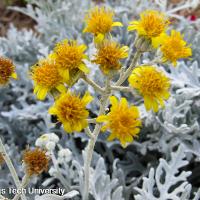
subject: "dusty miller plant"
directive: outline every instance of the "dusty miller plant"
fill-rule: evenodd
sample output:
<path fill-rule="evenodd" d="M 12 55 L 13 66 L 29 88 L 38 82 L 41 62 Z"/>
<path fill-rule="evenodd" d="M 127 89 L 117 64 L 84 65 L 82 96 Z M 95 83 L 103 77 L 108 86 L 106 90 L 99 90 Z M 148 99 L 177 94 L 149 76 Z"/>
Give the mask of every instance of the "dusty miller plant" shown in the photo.
<path fill-rule="evenodd" d="M 190 37 L 185 37 L 192 46 L 194 60 L 178 63 L 176 68 L 162 65 L 167 75 L 171 80 L 171 97 L 166 103 L 165 108 L 156 114 L 147 112 L 142 102 L 142 98 L 133 91 L 129 92 L 126 83 L 125 88 L 113 88 L 115 94 L 118 98 L 125 97 L 139 107 L 143 123 L 141 132 L 138 139 L 129 145 L 126 149 L 122 149 L 117 141 L 107 142 L 103 133 L 98 137 L 95 149 L 101 156 L 95 153 L 90 170 L 89 186 L 90 190 L 90 198 L 102 199 L 159 199 L 158 193 L 165 195 L 169 194 L 162 193 L 160 180 L 172 172 L 166 169 L 166 174 L 162 174 L 160 170 L 171 159 L 169 166 L 174 166 L 174 173 L 179 169 L 184 173 L 175 180 L 181 179 L 184 183 L 178 186 L 168 185 L 178 192 L 170 194 L 172 199 L 198 199 L 199 193 L 191 197 L 198 189 L 196 185 L 192 187 L 186 180 L 191 177 L 190 172 L 181 168 L 188 163 L 182 160 L 186 159 L 192 163 L 197 163 L 199 158 L 199 122 L 199 65 L 199 34 L 194 30 L 200 25 L 198 20 L 190 25 L 186 19 L 175 13 L 182 9 L 195 7 L 199 1 L 192 1 L 180 2 L 176 7 L 166 1 L 164 2 L 129 1 L 106 1 L 105 5 L 115 8 L 117 19 L 125 25 L 112 31 L 113 37 L 122 44 L 127 45 L 131 47 L 129 58 L 123 63 L 127 68 L 130 64 L 135 53 L 133 46 L 134 36 L 127 31 L 128 22 L 134 18 L 138 18 L 139 14 L 147 8 L 158 9 L 170 16 L 175 17 L 179 20 L 175 27 L 186 34 L 192 30 Z M 17 147 L 10 145 L 14 142 L 21 151 L 27 143 L 32 144 L 41 133 L 54 132 L 59 135 L 61 146 L 52 149 L 47 145 L 48 150 L 54 162 L 49 171 L 51 177 L 42 184 L 47 188 L 52 186 L 55 180 L 59 180 L 58 186 L 66 189 L 66 192 L 73 191 L 61 198 L 69 198 L 80 199 L 84 194 L 85 178 L 83 165 L 87 158 L 87 151 L 83 151 L 83 158 L 80 152 L 83 148 L 77 147 L 77 140 L 81 139 L 84 144 L 89 138 L 81 133 L 67 136 L 63 135 L 65 131 L 52 125 L 46 111 L 53 103 L 53 99 L 43 102 L 37 101 L 31 91 L 32 85 L 28 77 L 29 67 L 38 60 L 48 55 L 56 42 L 60 41 L 65 38 L 77 39 L 80 43 L 85 42 L 89 47 L 88 52 L 89 58 L 93 55 L 96 48 L 90 36 L 82 33 L 83 25 L 82 20 L 85 13 L 95 3 L 88 1 L 80 5 L 80 1 L 30 1 L 26 9 L 13 8 L 28 15 L 37 21 L 36 29 L 40 35 L 28 30 L 18 31 L 12 25 L 6 38 L 0 38 L 1 54 L 14 59 L 19 80 L 10 84 L 9 88 L 2 88 L 1 103 L 1 132 L 5 141 L 8 145 L 7 150 L 12 159 L 20 160 L 15 156 L 16 152 L 9 150 Z M 95 119 L 99 108 L 96 104 L 98 96 L 95 88 L 80 80 L 73 88 L 82 92 L 88 89 L 95 99 L 88 107 Z M 86 62 L 91 71 L 88 77 L 104 88 L 103 76 L 94 63 Z M 68 152 L 70 158 L 60 165 L 62 153 L 58 153 L 63 149 L 69 148 L 73 152 L 73 156 Z M 147 64 L 151 62 L 153 56 L 148 53 L 143 53 L 142 64 Z M 23 169 L 13 160 L 14 165 L 20 178 L 23 176 Z M 181 146 L 176 153 L 176 157 L 172 150 L 183 143 L 185 151 L 180 152 Z M 45 196 L 44 199 L 61 199 L 57 196 Z M 156 189 L 151 187 L 154 183 L 159 184 Z M 186 158 L 184 152 L 191 152 Z M 151 186 L 146 193 L 146 185 Z M 115 76 L 111 84 L 119 77 Z M 166 161 L 162 159 L 158 162 L 161 155 Z M 41 199 L 38 196 L 30 198 Z M 18 137 L 24 138 L 19 142 Z M 4 168 L 3 174 L 8 173 Z M 181 160 L 178 164 L 175 159 Z M 78 190 L 78 194 L 72 190 Z M 89 128 L 93 129 L 92 123 Z M 1 187 L 5 187 L 3 182 Z M 141 191 L 145 192 L 145 195 Z"/>

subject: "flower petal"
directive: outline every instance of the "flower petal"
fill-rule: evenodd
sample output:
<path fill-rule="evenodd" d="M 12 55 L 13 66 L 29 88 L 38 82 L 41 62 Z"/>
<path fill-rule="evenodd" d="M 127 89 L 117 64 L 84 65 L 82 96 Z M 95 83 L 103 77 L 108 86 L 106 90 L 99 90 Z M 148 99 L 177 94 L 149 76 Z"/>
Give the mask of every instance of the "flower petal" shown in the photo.
<path fill-rule="evenodd" d="M 67 69 L 65 70 L 61 70 L 60 73 L 66 83 L 67 82 L 69 81 L 69 70 Z"/>
<path fill-rule="evenodd" d="M 110 99 L 110 101 L 112 105 L 112 107 L 117 106 L 118 102 L 118 100 L 115 96 L 111 96 Z"/>
<path fill-rule="evenodd" d="M 105 36 L 103 34 L 99 33 L 96 37 L 95 35 L 94 42 L 97 44 L 101 43 L 104 39 Z"/>
<path fill-rule="evenodd" d="M 120 22 L 113 22 L 112 27 L 118 26 L 116 27 L 122 27 L 124 25 Z"/>
<path fill-rule="evenodd" d="M 64 124 L 63 122 L 63 127 L 66 132 L 68 133 L 72 133 L 73 131 L 72 132 L 72 128 L 70 124 L 71 123 L 66 122 Z"/>
<path fill-rule="evenodd" d="M 86 92 L 82 99 L 83 103 L 86 105 L 92 101 L 93 99 L 93 98 L 90 94 L 89 92 Z"/>
<path fill-rule="evenodd" d="M 17 79 L 17 74 L 16 73 L 12 73 L 11 76 L 13 79 Z"/>
<path fill-rule="evenodd" d="M 111 133 L 107 139 L 109 141 L 111 141 L 115 139 L 116 137 L 114 133 Z"/>
<path fill-rule="evenodd" d="M 44 100 L 47 95 L 48 89 L 46 88 L 40 88 L 42 89 L 38 90 L 37 94 L 37 98 L 40 100 Z"/>
<path fill-rule="evenodd" d="M 48 113 L 52 115 L 56 115 L 57 113 L 57 109 L 53 106 L 49 108 Z"/>
<path fill-rule="evenodd" d="M 78 68 L 82 71 L 87 74 L 90 72 L 89 67 L 88 69 L 84 63 L 83 63 L 81 64 L 80 64 Z"/>
<path fill-rule="evenodd" d="M 67 88 L 66 90 L 66 87 L 62 84 L 58 85 L 56 88 L 59 92 L 63 93 L 66 92 Z"/>
<path fill-rule="evenodd" d="M 96 122 L 101 123 L 107 121 L 108 118 L 107 115 L 101 115 L 96 118 Z"/>

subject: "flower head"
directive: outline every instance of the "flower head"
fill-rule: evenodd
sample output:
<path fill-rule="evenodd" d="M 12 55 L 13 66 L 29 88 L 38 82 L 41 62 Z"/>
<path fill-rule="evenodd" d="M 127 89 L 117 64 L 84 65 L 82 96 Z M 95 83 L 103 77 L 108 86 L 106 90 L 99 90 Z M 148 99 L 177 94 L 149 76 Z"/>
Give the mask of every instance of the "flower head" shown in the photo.
<path fill-rule="evenodd" d="M 47 171 L 49 163 L 49 158 L 46 154 L 46 151 L 44 151 L 38 148 L 37 148 L 33 150 L 26 150 L 23 155 L 23 163 L 25 164 L 26 172 L 27 172 L 29 176 L 36 175 L 38 175 L 44 172 L 45 171 Z"/>
<path fill-rule="evenodd" d="M 0 153 L 0 164 L 1 166 L 4 162 L 4 159 L 2 153 Z"/>
<path fill-rule="evenodd" d="M 53 90 L 57 89 L 60 92 L 65 92 L 66 90 L 66 89 L 63 83 L 63 79 L 60 74 L 56 66 L 54 61 L 49 58 L 41 60 L 34 66 L 33 67 L 31 72 L 31 76 L 34 82 L 34 92 L 37 96 L 38 99 L 43 100 L 44 100 L 47 94 Z"/>
<path fill-rule="evenodd" d="M 58 155 L 58 162 L 61 163 L 66 163 L 64 162 L 68 163 L 70 160 L 71 162 L 72 157 L 72 153 L 69 149 L 65 148 L 67 149 L 63 149 L 59 150 Z"/>
<path fill-rule="evenodd" d="M 11 78 L 17 79 L 17 74 L 15 72 L 15 68 L 12 61 L 10 59 L 0 56 L 0 85 L 6 85 L 9 81 L 10 77 Z"/>
<path fill-rule="evenodd" d="M 90 102 L 92 101 L 92 97 L 87 93 L 81 98 L 73 93 L 69 91 L 67 93 L 63 94 L 56 100 L 54 105 L 49 109 L 49 113 L 58 117 L 58 121 L 60 121 L 63 125 L 65 131 L 69 133 L 71 133 L 74 131 L 80 132 L 83 128 L 86 128 L 88 124 L 87 121 L 89 114 L 88 110 L 86 109 L 86 105 Z"/>
<path fill-rule="evenodd" d="M 165 76 L 165 74 L 161 71 L 152 66 L 139 66 L 133 70 L 132 74 L 129 78 L 129 82 L 132 87 L 138 90 L 139 93 L 143 96 L 146 109 L 149 110 L 152 108 L 154 112 L 158 112 L 159 106 L 160 104 L 163 108 L 164 106 L 164 100 L 168 99 L 170 95 L 169 90 L 170 86 L 170 82 L 169 78 Z"/>
<path fill-rule="evenodd" d="M 120 47 L 120 46 L 117 42 L 106 40 L 100 44 L 98 48 L 97 53 L 93 62 L 100 65 L 100 67 L 103 72 L 103 73 L 107 74 L 112 70 L 118 70 L 122 67 L 121 66 L 120 60 L 125 58 L 128 57 L 128 47 L 126 46 Z"/>
<path fill-rule="evenodd" d="M 162 37 L 161 37 L 165 32 L 169 24 L 169 20 L 167 18 L 163 13 L 153 10 L 147 10 L 143 12 L 142 12 L 140 16 L 141 19 L 138 21 L 132 21 L 129 26 L 128 29 L 129 31 L 136 30 L 139 36 L 143 36 L 147 38 L 152 40 L 153 47 L 154 46 L 158 46 L 158 42 L 159 44 Z"/>
<path fill-rule="evenodd" d="M 56 45 L 54 49 L 54 51 L 51 55 L 51 58 L 55 59 L 56 64 L 61 76 L 63 77 L 65 82 L 68 83 L 69 83 L 70 79 L 70 75 L 74 74 L 77 71 L 81 71 L 88 74 L 89 70 L 86 66 L 83 61 L 85 59 L 87 59 L 87 57 L 84 53 L 85 49 L 86 51 L 86 46 L 84 45 L 78 45 L 76 41 L 72 40 L 73 41 L 69 41 L 66 39 Z"/>
<path fill-rule="evenodd" d="M 112 105 L 111 110 L 108 115 L 101 115 L 97 118 L 97 122 L 103 122 L 107 123 L 102 127 L 103 132 L 104 131 L 108 129 L 111 133 L 108 139 L 110 141 L 116 138 L 117 139 L 119 140 L 123 147 L 126 147 L 129 142 L 130 144 L 133 140 L 133 137 L 137 137 L 137 135 L 140 131 L 141 121 L 139 118 L 140 117 L 138 108 L 134 106 L 129 106 L 126 99 L 122 98 L 119 103 L 116 97 L 112 96 L 110 99 Z"/>
<path fill-rule="evenodd" d="M 51 151 L 55 149 L 57 142 L 58 144 L 59 138 L 55 133 L 46 133 L 48 134 L 44 134 L 37 139 L 35 143 L 36 146 L 41 148 L 46 149 L 49 151 Z"/>
<path fill-rule="evenodd" d="M 175 67 L 177 63 L 177 60 L 184 58 L 190 57 L 192 55 L 192 51 L 191 49 L 184 40 L 183 38 L 183 34 L 182 36 L 181 33 L 174 30 L 172 30 L 170 36 L 166 36 L 164 41 L 163 42 L 161 46 L 161 51 L 163 55 L 163 60 L 164 62 L 168 61 L 172 62 Z"/>
<path fill-rule="evenodd" d="M 116 26 L 124 26 L 119 22 L 113 22 L 114 12 L 109 9 L 107 9 L 104 7 L 95 7 L 86 15 L 85 20 L 87 25 L 85 29 L 84 28 L 84 32 L 88 32 L 93 34 L 97 43 L 102 41 L 104 39 L 105 35 L 111 32 L 112 28 Z"/>

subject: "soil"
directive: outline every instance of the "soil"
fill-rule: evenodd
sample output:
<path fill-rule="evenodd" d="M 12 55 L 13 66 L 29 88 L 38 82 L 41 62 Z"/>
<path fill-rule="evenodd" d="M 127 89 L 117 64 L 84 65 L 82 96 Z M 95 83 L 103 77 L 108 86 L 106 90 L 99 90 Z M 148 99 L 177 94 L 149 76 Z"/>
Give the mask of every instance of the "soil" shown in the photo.
<path fill-rule="evenodd" d="M 15 26 L 20 29 L 24 28 L 33 29 L 33 28 L 35 24 L 34 20 L 27 16 L 18 12 L 7 9 L 8 6 L 17 6 L 21 7 L 26 6 L 26 2 L 25 4 L 24 0 L 0 0 L 0 36 L 5 36 L 9 27 L 11 23 Z"/>

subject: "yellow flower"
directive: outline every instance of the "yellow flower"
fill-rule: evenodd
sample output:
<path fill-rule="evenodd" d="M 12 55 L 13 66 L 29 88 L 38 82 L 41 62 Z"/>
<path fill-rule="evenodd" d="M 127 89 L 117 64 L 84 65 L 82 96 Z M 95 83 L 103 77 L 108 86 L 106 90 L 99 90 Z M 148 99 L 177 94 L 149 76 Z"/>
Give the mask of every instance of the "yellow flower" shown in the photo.
<path fill-rule="evenodd" d="M 184 58 L 186 58 L 192 56 L 192 51 L 190 47 L 185 45 L 187 45 L 183 38 L 183 34 L 182 36 L 181 33 L 174 30 L 172 30 L 170 36 L 166 36 L 164 41 L 161 46 L 161 50 L 163 55 L 163 62 L 169 61 L 173 63 L 174 66 L 176 66 L 177 62 L 177 60 Z"/>
<path fill-rule="evenodd" d="M 55 59 L 56 64 L 60 74 L 64 79 L 65 83 L 69 83 L 70 79 L 70 75 L 74 73 L 76 71 L 81 71 L 85 73 L 89 73 L 89 69 L 86 66 L 83 61 L 85 59 L 87 59 L 87 57 L 84 53 L 87 47 L 84 45 L 78 45 L 76 41 L 74 40 L 69 41 L 66 39 L 59 43 L 58 43 L 54 49 L 54 51 L 51 55 L 51 59 Z"/>
<path fill-rule="evenodd" d="M 88 126 L 87 118 L 88 118 L 89 113 L 86 107 L 87 104 L 92 101 L 93 98 L 91 97 L 89 93 L 85 94 L 82 99 L 78 96 L 68 90 L 68 92 L 64 94 L 63 94 L 56 100 L 54 105 L 49 109 L 49 113 L 53 115 L 56 115 L 58 119 L 63 125 L 65 131 L 69 133 L 71 133 L 74 131 L 80 132 L 80 131 Z"/>
<path fill-rule="evenodd" d="M 90 12 L 86 15 L 85 20 L 87 25 L 83 32 L 87 32 L 91 33 L 95 36 L 95 40 L 97 43 L 102 42 L 106 34 L 110 33 L 113 27 L 118 26 L 123 26 L 122 23 L 118 22 L 113 22 L 114 12 L 109 9 L 107 9 L 104 7 L 96 7 L 89 11 Z"/>
<path fill-rule="evenodd" d="M 169 21 L 166 16 L 162 13 L 154 10 L 147 10 L 143 12 L 142 12 L 140 16 L 141 19 L 138 21 L 132 21 L 128 27 L 128 29 L 129 31 L 136 30 L 139 36 L 143 36 L 148 39 L 151 39 L 152 43 L 153 46 L 156 47 L 159 45 L 162 40 L 162 36 L 164 35 L 167 28 L 170 22 Z"/>
<path fill-rule="evenodd" d="M 170 95 L 169 90 L 170 86 L 170 82 L 169 78 L 165 76 L 165 74 L 161 71 L 152 66 L 139 66 L 133 70 L 132 74 L 129 78 L 129 82 L 132 87 L 138 90 L 141 95 L 143 96 L 146 109 L 147 110 L 153 109 L 154 112 L 157 112 L 159 108 L 159 104 L 162 107 L 164 107 L 164 100 L 168 99 Z"/>
<path fill-rule="evenodd" d="M 118 70 L 122 67 L 121 66 L 120 60 L 125 58 L 128 57 L 128 47 L 126 46 L 120 47 L 120 46 L 117 42 L 106 40 L 104 42 L 99 45 L 97 52 L 93 61 L 95 63 L 100 65 L 100 67 L 104 74 L 108 74 L 110 71 L 111 70 Z"/>
<path fill-rule="evenodd" d="M 46 155 L 46 151 L 42 150 L 38 148 L 37 148 L 33 150 L 26 150 L 23 155 L 23 161 L 25 165 L 26 169 L 27 172 L 29 176 L 36 175 L 38 175 L 48 170 L 49 161 L 49 157 Z"/>
<path fill-rule="evenodd" d="M 1 165 L 5 162 L 4 159 L 2 152 L 1 154 L 0 152 L 0 165 Z"/>
<path fill-rule="evenodd" d="M 10 77 L 11 78 L 17 79 L 17 74 L 15 72 L 15 68 L 12 61 L 10 59 L 0 56 L 0 86 L 2 85 L 6 85 L 9 81 Z"/>
<path fill-rule="evenodd" d="M 103 131 L 106 131 L 108 129 L 111 133 L 108 139 L 110 141 L 116 138 L 117 139 L 119 140 L 123 147 L 125 147 L 130 143 L 133 141 L 133 137 L 137 137 L 137 136 L 140 131 L 141 121 L 139 118 L 140 116 L 138 108 L 134 106 L 129 106 L 126 99 L 122 98 L 119 103 L 117 99 L 117 98 L 111 95 L 110 100 L 112 105 L 111 110 L 107 115 L 101 115 L 97 118 L 97 122 L 101 123 L 102 122 L 106 122 L 106 123 L 102 128 Z"/>
<path fill-rule="evenodd" d="M 34 92 L 37 96 L 38 99 L 43 100 L 44 100 L 47 94 L 47 93 L 51 92 L 56 89 L 57 90 L 60 92 L 65 92 L 66 90 L 66 89 L 63 83 L 63 79 L 60 75 L 58 69 L 57 69 L 55 64 L 54 61 L 49 58 L 41 60 L 34 66 L 33 67 L 31 72 L 31 76 L 34 82 Z"/>

